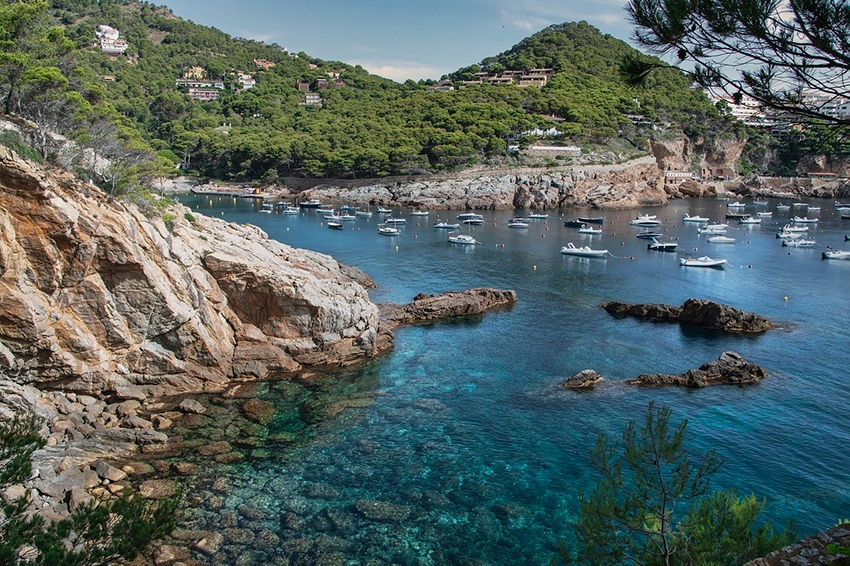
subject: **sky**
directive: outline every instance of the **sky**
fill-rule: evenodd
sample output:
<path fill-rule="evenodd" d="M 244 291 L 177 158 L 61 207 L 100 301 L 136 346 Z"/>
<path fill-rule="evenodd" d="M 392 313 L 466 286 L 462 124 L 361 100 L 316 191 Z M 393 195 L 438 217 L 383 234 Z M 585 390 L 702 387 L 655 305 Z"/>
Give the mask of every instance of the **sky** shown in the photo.
<path fill-rule="evenodd" d="M 604 32 L 624 41 L 630 40 L 632 29 L 625 12 L 626 0 L 276 0 L 159 0 L 178 16 L 198 24 L 214 27 L 233 36 L 277 44 L 294 53 L 304 52 L 313 57 L 361 66 L 371 73 L 401 82 L 410 79 L 434 79 L 508 50 L 518 42 L 550 25 L 584 20 Z"/>

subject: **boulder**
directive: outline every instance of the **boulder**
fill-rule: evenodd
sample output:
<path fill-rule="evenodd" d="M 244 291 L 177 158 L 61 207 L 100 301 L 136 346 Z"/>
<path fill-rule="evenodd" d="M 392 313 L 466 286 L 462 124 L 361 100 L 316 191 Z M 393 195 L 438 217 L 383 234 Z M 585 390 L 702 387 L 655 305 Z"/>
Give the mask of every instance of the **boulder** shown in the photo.
<path fill-rule="evenodd" d="M 743 386 L 759 383 L 767 376 L 767 372 L 759 366 L 748 361 L 738 353 L 726 351 L 717 360 L 703 364 L 699 369 L 693 369 L 679 375 L 659 374 L 643 374 L 632 380 L 626 380 L 626 384 L 644 386 L 666 386 L 671 385 L 700 388 L 712 385 L 723 384 Z"/>
<path fill-rule="evenodd" d="M 160 479 L 158 480 L 146 480 L 138 487 L 138 493 L 142 498 L 149 499 L 164 499 L 172 496 L 177 493 L 177 485 L 171 480 Z"/>
<path fill-rule="evenodd" d="M 251 399 L 243 404 L 242 409 L 243 414 L 247 419 L 262 425 L 267 425 L 275 418 L 275 406 L 270 402 L 258 399 Z"/>
<path fill-rule="evenodd" d="M 186 413 L 203 414 L 207 410 L 201 403 L 194 399 L 185 399 L 179 404 L 178 408 L 182 411 Z"/>
<path fill-rule="evenodd" d="M 565 388 L 580 390 L 591 389 L 593 388 L 604 380 L 604 378 L 592 369 L 585 369 L 571 376 L 566 382 L 561 385 Z"/>
<path fill-rule="evenodd" d="M 768 319 L 756 314 L 747 312 L 736 308 L 711 301 L 690 298 L 679 307 L 663 304 L 634 304 L 618 302 L 605 303 L 600 306 L 612 315 L 620 317 L 632 317 L 646 320 L 683 323 L 697 325 L 734 333 L 760 333 L 775 327 Z"/>
<path fill-rule="evenodd" d="M 428 321 L 451 317 L 479 314 L 491 309 L 502 306 L 510 306 L 518 300 L 515 291 L 484 288 L 477 288 L 456 292 L 449 292 L 438 295 L 421 294 L 414 297 L 413 302 L 402 306 L 390 304 L 381 305 L 382 318 L 391 327 L 403 324 Z"/>

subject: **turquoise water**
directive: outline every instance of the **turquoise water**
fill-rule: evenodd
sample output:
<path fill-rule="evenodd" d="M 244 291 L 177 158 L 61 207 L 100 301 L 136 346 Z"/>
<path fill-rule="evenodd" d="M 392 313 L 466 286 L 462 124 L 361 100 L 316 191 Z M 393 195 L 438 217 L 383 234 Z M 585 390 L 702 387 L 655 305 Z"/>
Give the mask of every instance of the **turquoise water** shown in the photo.
<path fill-rule="evenodd" d="M 722 220 L 726 203 L 714 200 L 677 201 L 666 207 L 641 211 L 659 215 L 665 236 L 678 239 L 681 254 L 650 252 L 628 222 L 638 211 L 593 212 L 606 218 L 602 236 L 580 236 L 554 213 L 523 231 L 506 227 L 510 212 L 486 212 L 487 221 L 472 232 L 484 246 L 451 246 L 431 225 L 438 215 L 454 218 L 458 211 L 435 211 L 427 218 L 410 217 L 401 237 L 391 238 L 376 234 L 377 217 L 347 223 L 344 232 L 328 230 L 314 211 L 295 217 L 258 213 L 259 204 L 227 198 L 187 197 L 180 199 L 196 211 L 235 222 L 256 224 L 283 243 L 329 254 L 368 273 L 377 282 L 373 301 L 408 302 L 414 295 L 481 286 L 515 289 L 520 301 L 511 309 L 463 319 L 397 329 L 394 352 L 362 368 L 319 379 L 267 384 L 260 396 L 276 404 L 278 415 L 260 442 L 234 443 L 246 457 L 235 464 L 211 463 L 193 481 L 198 494 L 184 520 L 184 527 L 214 530 L 243 528 L 266 534 L 247 541 L 227 532 L 226 560 L 304 564 L 546 564 L 578 511 L 577 489 L 589 491 L 598 479 L 589 465 L 589 454 L 600 432 L 617 439 L 627 421 L 643 419 L 649 401 L 672 408 L 674 420 L 689 419 L 687 444 L 697 454 L 714 447 L 726 462 L 712 485 L 768 498 L 764 517 L 779 524 L 793 518 L 798 533 L 812 534 L 850 515 L 850 416 L 847 412 L 850 261 L 821 261 L 827 243 L 842 250 L 850 221 L 841 221 L 825 200 L 815 230 L 818 247 L 811 249 L 782 248 L 774 234 L 790 215 L 777 213 L 750 231 L 731 225 L 734 244 L 708 244 L 693 225 L 680 222 L 685 212 Z M 597 305 L 607 301 L 681 303 L 689 297 L 710 299 L 764 315 L 784 327 L 756 337 L 731 336 L 711 331 L 611 317 Z M 732 349 L 769 370 L 768 380 L 751 388 L 639 389 L 616 383 L 643 373 L 680 373 L 714 359 Z M 593 368 L 610 381 L 589 394 L 563 391 L 557 385 L 584 368 Z M 677 259 L 685 253 L 729 259 L 726 270 L 680 268 Z M 559 248 L 569 242 L 612 251 L 606 260 L 563 257 Z M 188 440 L 241 429 L 222 415 L 217 432 L 185 431 Z M 225 477 L 231 484 L 225 495 L 216 496 L 211 482 Z M 214 400 L 224 411 L 229 402 Z M 573 217 L 586 211 L 562 211 Z"/>

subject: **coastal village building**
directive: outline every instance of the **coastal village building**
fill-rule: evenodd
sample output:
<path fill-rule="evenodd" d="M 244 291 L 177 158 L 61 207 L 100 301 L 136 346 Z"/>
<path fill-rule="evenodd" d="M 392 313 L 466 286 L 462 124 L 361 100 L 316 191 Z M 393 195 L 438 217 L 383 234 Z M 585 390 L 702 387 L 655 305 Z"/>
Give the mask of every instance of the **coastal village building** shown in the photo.
<path fill-rule="evenodd" d="M 680 184 L 686 181 L 695 179 L 692 173 L 685 171 L 665 171 L 665 185 L 670 186 L 675 186 Z"/>
<path fill-rule="evenodd" d="M 303 80 L 299 80 L 296 84 L 296 88 L 300 91 L 309 91 L 310 89 L 310 83 L 307 81 Z"/>
<path fill-rule="evenodd" d="M 245 90 L 252 88 L 256 85 L 256 80 L 249 74 L 238 72 L 237 75 L 237 80 L 240 84 L 242 89 Z"/>
<path fill-rule="evenodd" d="M 99 41 L 100 47 L 102 52 L 107 55 L 113 56 L 122 55 L 130 45 L 125 40 L 119 39 L 119 31 L 111 26 L 101 24 L 97 26 L 95 33 Z"/>
<path fill-rule="evenodd" d="M 513 84 L 523 87 L 529 86 L 539 88 L 546 86 L 554 73 L 553 69 L 549 68 L 535 68 L 527 71 L 519 70 L 506 70 L 499 74 L 494 74 L 484 71 L 475 73 L 477 80 L 466 81 L 462 81 L 462 85 L 470 85 L 486 83 L 494 85 L 507 84 Z"/>
<path fill-rule="evenodd" d="M 277 65 L 275 63 L 262 58 L 256 58 L 252 60 L 256 67 L 267 70 Z"/>
<path fill-rule="evenodd" d="M 220 93 L 218 89 L 194 88 L 189 87 L 188 91 L 189 95 L 193 100 L 206 101 L 210 101 L 217 100 Z"/>
<path fill-rule="evenodd" d="M 317 106 L 321 106 L 322 102 L 321 95 L 317 93 L 307 92 L 305 95 L 305 99 L 301 104 L 308 105 Z"/>

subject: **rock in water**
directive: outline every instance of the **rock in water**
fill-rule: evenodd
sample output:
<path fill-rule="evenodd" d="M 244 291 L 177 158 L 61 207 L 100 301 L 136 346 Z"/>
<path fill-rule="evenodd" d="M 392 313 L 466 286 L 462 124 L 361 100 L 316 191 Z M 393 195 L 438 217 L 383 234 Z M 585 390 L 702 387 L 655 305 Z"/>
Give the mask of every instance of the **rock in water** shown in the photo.
<path fill-rule="evenodd" d="M 571 376 L 566 382 L 562 384 L 562 387 L 572 389 L 580 390 L 591 389 L 593 388 L 604 380 L 604 378 L 592 369 L 585 369 Z"/>
<path fill-rule="evenodd" d="M 760 333 L 775 327 L 769 320 L 757 314 L 746 312 L 736 308 L 710 301 L 691 298 L 684 302 L 681 307 L 662 304 L 634 304 L 618 302 L 611 302 L 599 305 L 612 315 L 622 317 L 632 317 L 646 320 L 675 322 L 698 325 L 734 333 Z"/>
<path fill-rule="evenodd" d="M 735 352 L 726 351 L 717 360 L 703 364 L 699 369 L 693 369 L 679 375 L 661 374 L 643 374 L 632 380 L 626 380 L 626 384 L 644 386 L 666 386 L 671 385 L 700 388 L 712 385 L 723 384 L 743 386 L 759 383 L 767 376 L 767 372 L 759 366 L 746 360 L 743 356 Z"/>
<path fill-rule="evenodd" d="M 419 294 L 415 297 L 413 302 L 403 306 L 393 305 L 382 305 L 381 309 L 384 320 L 392 327 L 402 324 L 428 321 L 451 317 L 478 314 L 499 306 L 511 305 L 517 301 L 517 296 L 514 291 L 485 288 L 478 288 L 455 292 L 449 292 L 438 295 Z"/>

